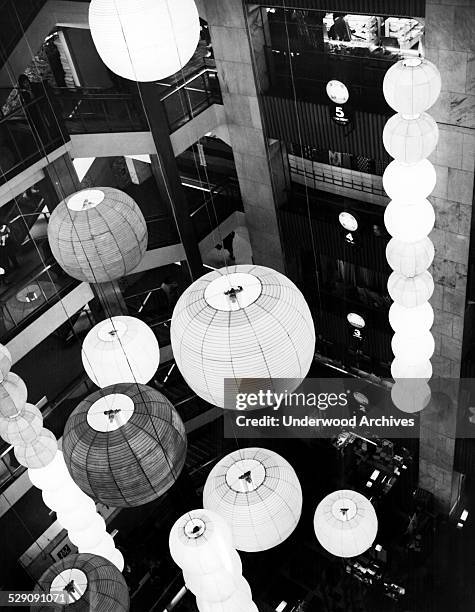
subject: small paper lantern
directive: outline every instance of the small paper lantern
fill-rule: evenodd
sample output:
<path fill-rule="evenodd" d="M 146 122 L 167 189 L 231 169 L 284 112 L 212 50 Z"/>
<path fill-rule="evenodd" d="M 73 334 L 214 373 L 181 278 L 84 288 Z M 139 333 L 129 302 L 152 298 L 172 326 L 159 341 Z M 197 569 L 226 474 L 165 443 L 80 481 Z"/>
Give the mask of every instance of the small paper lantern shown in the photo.
<path fill-rule="evenodd" d="M 65 463 L 62 451 L 58 449 L 52 461 L 43 467 L 28 470 L 28 475 L 32 484 L 36 487 L 44 491 L 50 491 L 57 490 L 70 480 L 70 476 Z"/>
<path fill-rule="evenodd" d="M 91 518 L 89 525 L 85 529 L 71 530 L 68 531 L 68 536 L 71 542 L 79 548 L 80 545 L 82 548 L 99 546 L 106 530 L 106 525 L 104 519 L 96 512 Z"/>
<path fill-rule="evenodd" d="M 111 71 L 123 77 L 134 81 L 149 82 L 169 77 L 185 66 L 194 54 L 199 40 L 200 26 L 198 11 L 193 0 L 111 0 L 91 0 L 89 11 L 89 24 L 93 40 L 100 57 Z"/>
<path fill-rule="evenodd" d="M 78 531 L 87 527 L 92 517 L 96 512 L 96 506 L 92 499 L 85 496 L 85 498 L 72 509 L 70 508 L 64 510 L 57 510 L 57 521 L 63 528 L 69 531 Z"/>
<path fill-rule="evenodd" d="M 116 280 L 131 272 L 140 262 L 147 248 L 147 226 L 142 213 L 133 199 L 122 191 L 109 187 L 96 187 L 92 189 L 84 189 L 69 196 L 54 209 L 48 222 L 48 241 L 55 259 L 68 275 L 79 280 L 91 283 L 99 283 Z"/>
<path fill-rule="evenodd" d="M 411 308 L 407 308 L 397 303 L 392 304 L 389 311 L 389 322 L 392 328 L 396 332 L 400 332 L 410 334 L 428 330 L 432 327 L 434 320 L 434 313 L 431 304 L 426 302 L 417 307 Z"/>
<path fill-rule="evenodd" d="M 124 568 L 125 562 L 124 558 L 122 554 L 119 550 L 115 548 L 114 550 L 107 554 L 106 559 L 111 563 L 121 572 L 122 572 Z"/>
<path fill-rule="evenodd" d="M 217 570 L 219 571 L 204 574 L 200 574 L 195 572 L 183 572 L 186 587 L 198 598 L 201 598 L 207 601 L 214 602 L 223 601 L 231 597 L 236 590 L 243 590 L 243 580 L 241 563 L 239 559 L 239 565 L 231 572 L 225 569 Z"/>
<path fill-rule="evenodd" d="M 420 58 L 405 58 L 392 65 L 386 73 L 383 82 L 383 93 L 388 104 L 399 113 L 412 116 L 419 114 L 429 109 L 436 102 L 441 90 L 441 79 L 440 74 L 436 66 L 428 60 Z"/>
<path fill-rule="evenodd" d="M 404 199 L 410 197 L 412 201 L 426 198 L 430 195 L 434 188 L 436 183 L 436 172 L 434 167 L 430 161 L 425 159 L 415 164 L 408 165 L 395 160 L 390 163 L 386 168 L 383 174 L 383 186 L 386 192 L 391 199 Z"/>
<path fill-rule="evenodd" d="M 157 391 L 144 385 L 129 383 L 121 383 L 96 391 L 80 403 L 70 416 L 65 426 L 62 443 L 65 462 L 74 481 L 87 495 L 109 506 L 116 507 L 138 506 L 152 501 L 167 491 L 174 483 L 184 464 L 187 445 L 184 425 L 170 401 Z"/>
<path fill-rule="evenodd" d="M 10 353 L 6 346 L 0 344 L 0 382 L 3 381 L 9 372 L 12 364 L 12 358 Z"/>
<path fill-rule="evenodd" d="M 87 552 L 96 555 L 101 556 L 107 559 L 114 555 L 114 551 L 116 551 L 115 543 L 112 536 L 108 533 L 104 532 L 100 543 L 93 547 L 91 546 L 86 546 L 84 547 L 80 545 L 78 549 L 80 553 Z"/>
<path fill-rule="evenodd" d="M 14 453 L 17 460 L 20 464 L 28 468 L 40 468 L 45 466 L 53 460 L 57 451 L 57 441 L 55 437 L 49 430 L 42 428 L 39 433 L 37 438 L 32 442 L 26 445 L 16 445 L 14 448 Z"/>
<path fill-rule="evenodd" d="M 158 342 L 153 332 L 148 325 L 136 318 L 128 316 L 115 316 L 100 322 L 89 331 L 83 343 L 82 350 L 82 361 L 86 372 L 91 380 L 98 386 L 102 388 L 117 383 L 136 382 L 145 384 L 151 380 L 159 365 L 160 353 Z"/>
<path fill-rule="evenodd" d="M 35 440 L 43 426 L 43 418 L 40 410 L 32 404 L 26 403 L 25 406 L 17 416 L 11 417 L 0 417 L 0 436 L 10 444 L 14 445 L 21 444 L 25 445 L 30 443 Z"/>
<path fill-rule="evenodd" d="M 287 277 L 271 269 L 254 265 L 241 265 L 213 271 L 201 277 L 185 290 L 175 306 L 171 323 L 171 343 L 177 366 L 188 384 L 196 394 L 210 403 L 223 408 L 235 408 L 225 404 L 224 379 L 230 379 L 228 388 L 231 393 L 243 392 L 242 379 L 254 379 L 245 383 L 254 391 L 268 385 L 274 392 L 293 391 L 308 372 L 314 356 L 315 334 L 311 313 L 302 294 Z"/>
<path fill-rule="evenodd" d="M 408 413 L 414 413 L 419 412 L 427 406 L 431 398 L 431 391 L 429 386 L 425 380 L 413 378 L 401 379 L 397 379 L 391 390 L 391 398 L 393 403 L 400 411 Z"/>
<path fill-rule="evenodd" d="M 393 270 L 406 277 L 412 277 L 422 273 L 428 269 L 432 263 L 434 256 L 434 246 L 431 240 L 427 236 L 421 240 L 416 242 L 405 242 L 392 238 L 389 242 L 386 248 L 386 256 L 388 263 Z"/>
<path fill-rule="evenodd" d="M 389 234 L 398 240 L 411 243 L 417 242 L 422 240 L 429 235 L 434 226 L 435 220 L 435 215 L 433 207 L 427 199 L 413 201 L 412 198 L 407 197 L 403 200 L 392 200 L 385 209 L 384 218 L 384 222 Z"/>
<path fill-rule="evenodd" d="M 408 164 L 416 163 L 430 156 L 437 144 L 439 135 L 437 123 L 431 116 L 426 113 L 422 114 L 412 119 L 408 119 L 399 114 L 392 116 L 385 125 L 383 132 L 383 140 L 384 146 L 387 151 L 392 157 L 401 162 Z"/>
<path fill-rule="evenodd" d="M 429 360 L 433 355 L 435 348 L 434 336 L 429 331 L 421 330 L 414 332 L 408 333 L 404 329 L 394 334 L 391 344 L 393 353 L 395 357 L 404 361 L 409 364 L 413 363 L 415 364 L 420 362 Z"/>
<path fill-rule="evenodd" d="M 60 489 L 51 491 L 43 491 L 42 494 L 43 501 L 47 507 L 55 511 L 67 512 L 72 511 L 78 506 L 88 502 L 86 502 L 87 497 L 70 477 L 69 479 Z"/>
<path fill-rule="evenodd" d="M 68 603 L 63 607 L 78 612 L 128 612 L 130 603 L 129 591 L 126 583 L 121 573 L 112 563 L 101 557 L 89 554 L 70 554 L 63 559 L 53 564 L 40 578 L 34 592 L 39 593 L 50 593 L 65 592 L 68 597 Z M 52 603 L 44 603 L 32 604 L 31 608 L 32 612 L 49 612 L 52 608 Z"/>
<path fill-rule="evenodd" d="M 429 380 L 432 376 L 433 371 L 431 362 L 428 360 L 415 363 L 408 363 L 401 359 L 397 358 L 393 360 L 391 367 L 391 375 L 395 380 L 403 378 L 404 379 L 410 378 L 415 379 Z"/>
<path fill-rule="evenodd" d="M 376 537 L 378 528 L 378 520 L 373 506 L 369 500 L 358 492 L 351 490 L 340 490 L 327 495 L 318 505 L 314 517 L 314 527 L 317 538 L 321 545 L 329 552 L 338 557 L 349 558 L 357 556 L 368 550 L 372 545 Z"/>
<path fill-rule="evenodd" d="M 205 508 L 213 511 L 222 516 L 229 524 L 232 530 L 234 547 L 241 551 L 252 552 L 266 550 L 276 546 L 288 538 L 294 530 L 299 522 L 302 506 L 302 493 L 299 481 L 293 467 L 282 457 L 271 450 L 260 448 L 246 448 L 229 454 L 219 461 L 211 471 L 206 481 L 203 493 L 203 503 Z"/>
<path fill-rule="evenodd" d="M 237 590 L 231 597 L 221 602 L 213 602 L 202 600 L 201 598 L 197 598 L 197 605 L 200 612 L 259 612 L 257 606 L 252 600 L 247 590 Z"/>
<path fill-rule="evenodd" d="M 24 409 L 27 399 L 27 389 L 25 384 L 21 378 L 13 372 L 9 372 L 0 383 L 0 416 L 9 417 L 17 416 Z"/>
<path fill-rule="evenodd" d="M 424 272 L 411 278 L 407 278 L 393 271 L 388 280 L 388 291 L 393 301 L 406 308 L 411 308 L 422 305 L 430 299 L 434 290 L 434 284 L 433 279 L 430 273 Z"/>

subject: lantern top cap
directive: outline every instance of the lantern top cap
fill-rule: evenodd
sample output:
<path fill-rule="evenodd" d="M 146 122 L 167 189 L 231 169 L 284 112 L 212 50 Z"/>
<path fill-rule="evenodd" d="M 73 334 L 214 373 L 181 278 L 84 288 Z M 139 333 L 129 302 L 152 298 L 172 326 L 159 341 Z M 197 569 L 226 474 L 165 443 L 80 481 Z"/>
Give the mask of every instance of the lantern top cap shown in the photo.
<path fill-rule="evenodd" d="M 192 539 L 197 539 L 205 533 L 206 529 L 206 523 L 202 519 L 198 518 L 190 518 L 185 524 L 183 529 L 185 534 L 187 538 Z"/>
<path fill-rule="evenodd" d="M 96 207 L 104 200 L 105 196 L 104 191 L 97 189 L 85 189 L 73 194 L 67 201 L 67 205 L 70 210 L 77 211 L 85 211 Z"/>
<path fill-rule="evenodd" d="M 263 464 L 256 459 L 241 459 L 232 464 L 228 469 L 226 473 L 226 481 L 229 487 L 234 491 L 238 493 L 248 493 L 256 490 L 262 485 L 266 478 L 266 470 Z"/>
<path fill-rule="evenodd" d="M 236 311 L 244 309 L 256 301 L 262 293 L 262 282 L 255 276 L 249 273 L 233 272 L 235 273 L 224 274 L 213 280 L 209 283 L 204 292 L 204 297 L 209 306 L 219 311 Z"/>
<path fill-rule="evenodd" d="M 334 518 L 339 521 L 344 522 L 348 522 L 352 520 L 357 514 L 358 510 L 356 505 L 354 501 L 348 498 L 340 498 L 333 503 L 331 508 L 331 512 Z"/>
<path fill-rule="evenodd" d="M 412 68 L 420 66 L 423 62 L 422 58 L 418 57 L 412 57 L 410 58 L 406 58 L 402 60 L 402 64 L 404 67 L 408 67 Z"/>
<path fill-rule="evenodd" d="M 87 415 L 87 421 L 90 427 L 96 431 L 108 433 L 115 431 L 124 426 L 130 419 L 134 412 L 134 402 L 129 396 L 119 393 L 113 393 L 102 396 L 90 406 Z"/>
<path fill-rule="evenodd" d="M 60 572 L 53 580 L 50 587 L 50 593 L 65 592 L 68 604 L 76 602 L 83 596 L 87 589 L 88 585 L 88 580 L 86 574 L 81 570 L 76 568 L 72 568 Z"/>
<path fill-rule="evenodd" d="M 100 340 L 106 342 L 112 342 L 120 340 L 124 335 L 127 331 L 127 325 L 125 321 L 114 318 L 109 318 L 98 324 L 97 329 L 97 335 Z"/>

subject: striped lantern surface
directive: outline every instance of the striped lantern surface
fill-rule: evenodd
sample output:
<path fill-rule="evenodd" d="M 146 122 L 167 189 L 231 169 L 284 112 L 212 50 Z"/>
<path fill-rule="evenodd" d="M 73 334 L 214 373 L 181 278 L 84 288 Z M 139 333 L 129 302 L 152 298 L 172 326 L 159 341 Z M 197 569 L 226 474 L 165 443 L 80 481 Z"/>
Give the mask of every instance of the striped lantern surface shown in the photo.
<path fill-rule="evenodd" d="M 100 389 L 83 400 L 69 417 L 64 430 L 62 446 L 67 467 L 73 479 L 83 492 L 100 502 L 113 507 L 139 506 L 156 499 L 171 487 L 183 468 L 187 447 L 186 435 L 182 421 L 170 401 L 157 391 L 145 385 L 133 383 L 121 383 Z"/>
<path fill-rule="evenodd" d="M 302 507 L 302 490 L 297 476 L 291 465 L 282 457 L 273 451 L 262 448 L 245 448 L 229 454 L 219 461 L 210 472 L 203 491 L 203 502 L 204 508 L 215 512 L 226 520 L 231 527 L 235 549 L 250 552 L 266 550 L 276 546 L 289 537 L 299 523 Z"/>
<path fill-rule="evenodd" d="M 5 377 L 0 383 L 0 415 L 6 417 L 13 417 L 18 415 L 23 409 L 26 403 L 27 397 L 27 389 L 25 384 L 21 378 L 16 374 L 12 372 L 8 372 Z"/>
<path fill-rule="evenodd" d="M 64 604 L 39 603 L 31 606 L 31 612 L 49 612 L 53 610 L 69 610 L 76 612 L 127 612 L 130 606 L 129 589 L 120 571 L 110 562 L 102 557 L 90 554 L 72 554 L 53 564 L 40 578 L 34 592 L 46 594 L 61 594 Z"/>
<path fill-rule="evenodd" d="M 21 444 L 22 445 L 27 445 L 35 440 L 43 427 L 43 418 L 40 410 L 34 405 L 26 403 L 22 411 L 17 415 L 13 417 L 0 417 L 0 436 L 9 443 L 13 445 Z"/>
<path fill-rule="evenodd" d="M 276 392 L 293 391 L 307 374 L 314 356 L 315 334 L 311 313 L 301 292 L 287 277 L 269 268 L 252 265 L 238 265 L 213 271 L 200 278 L 185 290 L 175 306 L 171 323 L 171 342 L 175 361 L 186 381 L 196 394 L 210 403 L 223 408 L 236 408 L 233 404 L 225 401 L 225 381 L 229 397 L 238 392 L 257 392 L 266 387 Z"/>
<path fill-rule="evenodd" d="M 42 428 L 35 439 L 31 442 L 27 444 L 17 444 L 14 448 L 14 454 L 18 462 L 22 465 L 28 468 L 41 468 L 47 466 L 54 458 L 58 448 L 57 441 L 53 433 L 46 428 Z"/>
<path fill-rule="evenodd" d="M 92 283 L 100 283 L 118 279 L 131 272 L 140 262 L 146 250 L 148 237 L 146 222 L 140 209 L 133 199 L 122 191 L 109 187 L 97 187 L 90 189 L 84 189 L 69 196 L 54 209 L 48 224 L 48 238 L 50 247 L 56 260 L 68 275 L 79 280 Z"/>
<path fill-rule="evenodd" d="M 0 345 L 0 382 L 4 380 L 4 379 L 8 374 L 10 370 L 12 363 L 12 358 L 9 350 L 4 345 Z"/>

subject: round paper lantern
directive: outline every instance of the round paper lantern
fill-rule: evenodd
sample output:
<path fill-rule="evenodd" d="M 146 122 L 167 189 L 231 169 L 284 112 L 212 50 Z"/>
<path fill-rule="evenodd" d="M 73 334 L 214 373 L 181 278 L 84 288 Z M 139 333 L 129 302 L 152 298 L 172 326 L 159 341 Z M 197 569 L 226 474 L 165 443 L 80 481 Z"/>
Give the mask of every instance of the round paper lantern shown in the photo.
<path fill-rule="evenodd" d="M 393 403 L 400 411 L 408 413 L 414 413 L 419 412 L 427 406 L 431 398 L 431 391 L 429 385 L 424 380 L 413 378 L 401 379 L 397 379 L 391 390 L 391 398 Z"/>
<path fill-rule="evenodd" d="M 10 353 L 6 346 L 0 344 L 0 382 L 3 381 L 9 372 L 12 364 L 12 358 Z"/>
<path fill-rule="evenodd" d="M 369 500 L 358 492 L 351 490 L 340 490 L 327 495 L 318 505 L 314 517 L 314 527 L 317 538 L 321 545 L 329 552 L 338 557 L 350 558 L 362 554 L 371 547 L 376 537 L 378 528 L 378 520 L 373 506 Z"/>
<path fill-rule="evenodd" d="M 428 331 L 421 330 L 418 332 L 411 332 L 409 335 L 406 331 L 401 331 L 394 334 L 391 343 L 393 353 L 395 357 L 409 363 L 417 363 L 429 360 L 433 355 L 435 348 L 434 336 Z"/>
<path fill-rule="evenodd" d="M 412 116 L 422 113 L 431 107 L 437 99 L 441 90 L 441 79 L 440 74 L 436 66 L 428 60 L 420 58 L 405 58 L 392 65 L 386 73 L 383 82 L 383 93 L 388 104 L 399 113 Z"/>
<path fill-rule="evenodd" d="M 27 389 L 25 384 L 21 378 L 13 372 L 9 372 L 0 383 L 0 416 L 9 417 L 13 417 L 18 415 L 22 411 L 25 406 L 27 398 Z"/>
<path fill-rule="evenodd" d="M 386 192 L 391 199 L 403 199 L 410 197 L 412 201 L 426 198 L 430 195 L 434 188 L 436 183 L 436 172 L 434 167 L 430 161 L 424 159 L 417 163 L 408 165 L 395 160 L 390 163 L 386 168 L 383 174 L 383 186 Z"/>
<path fill-rule="evenodd" d="M 42 428 L 39 433 L 37 438 L 32 442 L 26 445 L 16 445 L 14 448 L 14 453 L 17 460 L 20 464 L 28 468 L 37 468 L 44 467 L 53 460 L 57 451 L 57 441 L 55 437 L 49 430 Z"/>
<path fill-rule="evenodd" d="M 89 554 L 71 554 L 55 563 L 41 576 L 35 589 L 35 593 L 65 592 L 68 597 L 68 603 L 60 609 L 69 609 L 80 612 L 128 612 L 130 603 L 128 587 L 121 573 L 112 563 L 101 557 Z M 50 603 L 38 603 L 31 606 L 32 612 L 49 612 L 54 606 Z"/>
<path fill-rule="evenodd" d="M 210 403 L 227 409 L 235 406 L 225 406 L 224 379 L 229 379 L 227 387 L 230 393 L 257 391 L 268 385 L 274 392 L 293 391 L 308 372 L 314 356 L 315 334 L 311 314 L 303 296 L 294 284 L 282 274 L 268 268 L 252 265 L 239 265 L 213 271 L 203 276 L 186 289 L 176 304 L 171 321 L 171 344 L 177 365 L 186 381 L 195 393 Z M 239 379 L 254 379 L 245 382 Z"/>
<path fill-rule="evenodd" d="M 223 569 L 211 573 L 201 574 L 194 572 L 183 572 L 186 587 L 197 597 L 213 602 L 223 601 L 229 598 L 237 590 L 243 590 L 243 580 L 241 563 L 239 559 L 239 563 L 234 572 Z"/>
<path fill-rule="evenodd" d="M 121 572 L 123 571 L 125 565 L 125 561 L 123 556 L 121 552 L 117 549 L 115 548 L 112 552 L 108 554 L 105 558 L 109 561 Z"/>
<path fill-rule="evenodd" d="M 385 125 L 383 132 L 383 140 L 384 146 L 387 151 L 392 157 L 401 162 L 408 164 L 416 163 L 429 156 L 436 147 L 439 135 L 437 123 L 431 116 L 426 113 L 422 114 L 412 119 L 408 119 L 399 114 L 392 116 Z"/>
<path fill-rule="evenodd" d="M 41 412 L 36 406 L 26 403 L 19 415 L 12 417 L 0 417 L 0 436 L 11 445 L 24 444 L 28 444 L 35 440 L 43 426 L 43 420 Z"/>
<path fill-rule="evenodd" d="M 433 279 L 430 273 L 424 272 L 411 278 L 407 278 L 393 271 L 388 280 L 388 291 L 393 301 L 407 308 L 413 308 L 421 305 L 430 299 L 434 290 L 434 284 Z"/>
<path fill-rule="evenodd" d="M 98 386 L 102 388 L 112 384 L 128 382 L 146 383 L 150 381 L 158 368 L 160 357 L 159 345 L 155 335 L 148 325 L 136 318 L 128 316 L 115 316 L 100 322 L 89 331 L 83 343 L 82 350 L 82 361 L 86 372 L 91 380 Z"/>
<path fill-rule="evenodd" d="M 58 449 L 52 461 L 43 467 L 28 470 L 28 475 L 32 484 L 36 487 L 44 491 L 51 491 L 60 489 L 65 483 L 70 481 L 70 476 L 65 463 L 62 451 Z"/>
<path fill-rule="evenodd" d="M 433 207 L 427 199 L 413 201 L 410 197 L 403 200 L 392 200 L 385 209 L 384 218 L 384 222 L 389 234 L 398 240 L 405 242 L 413 243 L 423 240 L 432 231 L 435 221 L 435 215 Z"/>
<path fill-rule="evenodd" d="M 203 491 L 203 503 L 205 508 L 213 511 L 222 516 L 231 526 L 234 547 L 241 551 L 252 552 L 266 550 L 276 546 L 288 538 L 299 522 L 302 506 L 302 493 L 299 481 L 293 467 L 282 457 L 271 450 L 260 448 L 246 448 L 231 453 L 219 461 L 210 472 Z"/>
<path fill-rule="evenodd" d="M 391 367 L 391 375 L 396 380 L 401 378 L 406 379 L 408 378 L 415 379 L 429 380 L 432 376 L 433 371 L 431 362 L 428 360 L 415 363 L 408 363 L 401 359 L 397 358 L 393 360 Z"/>
<path fill-rule="evenodd" d="M 428 330 L 432 327 L 434 320 L 434 313 L 431 304 L 426 302 L 417 307 L 411 308 L 407 308 L 395 302 L 391 306 L 389 310 L 389 323 L 394 331 L 409 334 L 409 335 L 423 331 Z"/>
<path fill-rule="evenodd" d="M 120 383 L 95 392 L 82 401 L 69 417 L 64 430 L 62 447 L 68 469 L 74 481 L 87 495 L 109 506 L 116 507 L 138 506 L 156 499 L 171 487 L 180 473 L 185 461 L 187 445 L 183 423 L 173 406 L 162 394 L 147 386 L 133 383 Z"/>
<path fill-rule="evenodd" d="M 101 59 L 112 72 L 133 81 L 148 82 L 166 78 L 177 72 L 186 65 L 195 52 L 199 40 L 200 25 L 198 12 L 194 0 L 107 0 L 91 0 L 89 11 L 89 24 L 93 40 Z"/>
<path fill-rule="evenodd" d="M 92 547 L 82 547 L 81 544 L 78 548 L 80 553 L 87 552 L 96 555 L 101 556 L 107 559 L 113 554 L 116 549 L 114 540 L 112 536 L 108 533 L 104 531 L 101 541 L 96 546 Z"/>
<path fill-rule="evenodd" d="M 214 512 L 203 509 L 197 509 L 186 513 L 177 520 L 170 531 L 169 542 L 170 554 L 177 565 L 184 571 L 202 574 L 207 574 L 219 571 L 223 569 L 231 572 L 236 569 L 240 557 L 232 547 L 232 534 L 229 526 L 223 518 Z"/>
<path fill-rule="evenodd" d="M 259 612 L 256 604 L 252 601 L 251 596 L 247 591 L 237 590 L 232 596 L 224 601 L 216 602 L 206 601 L 200 598 L 197 598 L 197 605 L 200 612 Z"/>
<path fill-rule="evenodd" d="M 81 490 L 70 478 L 60 489 L 51 491 L 42 491 L 42 497 L 44 502 L 47 507 L 55 511 L 65 512 L 74 511 L 76 507 L 85 503 L 87 498 Z"/>
<path fill-rule="evenodd" d="M 55 259 L 68 275 L 79 280 L 91 283 L 100 283 L 119 279 L 133 270 L 140 262 L 147 248 L 147 227 L 142 213 L 132 198 L 123 192 L 110 187 L 96 187 L 92 189 L 84 189 L 69 196 L 56 207 L 51 215 L 48 225 L 48 241 Z"/>
<path fill-rule="evenodd" d="M 78 531 L 87 528 L 92 517 L 96 511 L 96 506 L 92 499 L 91 499 L 84 495 L 84 499 L 76 505 L 74 509 L 68 509 L 64 511 L 60 510 L 57 510 L 57 521 L 63 528 L 69 531 Z"/>
<path fill-rule="evenodd" d="M 386 256 L 388 263 L 393 270 L 406 277 L 412 277 L 422 273 L 428 269 L 432 263 L 434 256 L 434 246 L 431 240 L 427 236 L 421 240 L 416 242 L 405 242 L 392 238 L 389 242 L 386 248 Z"/>
<path fill-rule="evenodd" d="M 99 546 L 106 530 L 106 525 L 104 520 L 96 511 L 95 515 L 91 516 L 90 524 L 85 529 L 71 530 L 68 532 L 68 536 L 71 542 L 78 547 L 81 546 L 82 548 Z"/>

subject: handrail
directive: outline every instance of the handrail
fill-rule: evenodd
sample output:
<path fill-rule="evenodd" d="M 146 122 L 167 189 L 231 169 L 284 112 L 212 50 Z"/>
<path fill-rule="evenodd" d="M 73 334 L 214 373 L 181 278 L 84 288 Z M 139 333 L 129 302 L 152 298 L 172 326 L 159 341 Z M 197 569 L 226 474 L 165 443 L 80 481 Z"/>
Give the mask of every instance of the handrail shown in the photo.
<path fill-rule="evenodd" d="M 159 100 L 163 101 L 175 93 L 183 88 L 197 78 L 201 76 L 206 73 L 210 73 L 211 72 L 217 74 L 217 69 L 206 68 L 190 77 L 182 83 L 174 88 Z"/>

